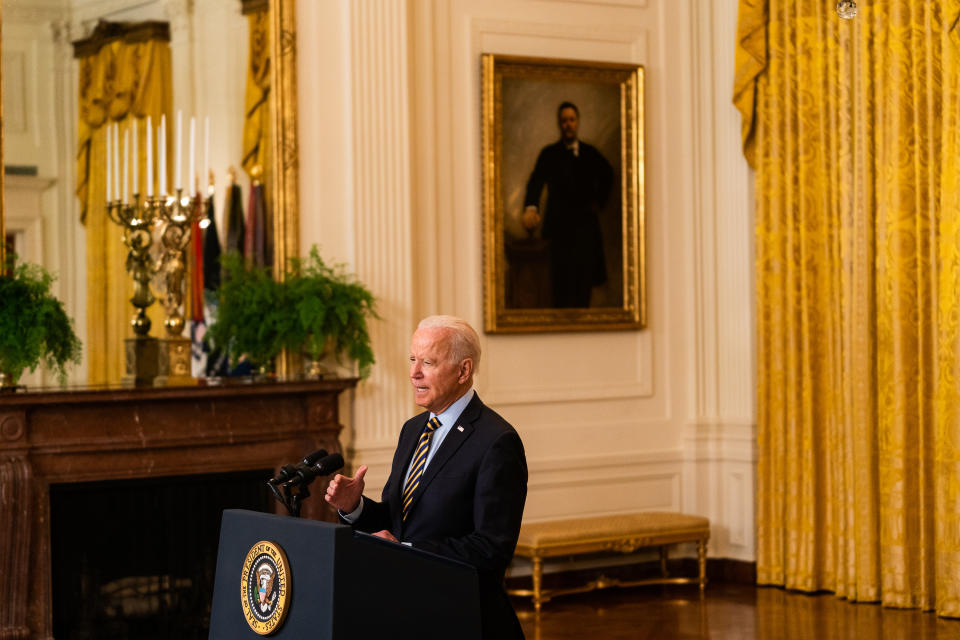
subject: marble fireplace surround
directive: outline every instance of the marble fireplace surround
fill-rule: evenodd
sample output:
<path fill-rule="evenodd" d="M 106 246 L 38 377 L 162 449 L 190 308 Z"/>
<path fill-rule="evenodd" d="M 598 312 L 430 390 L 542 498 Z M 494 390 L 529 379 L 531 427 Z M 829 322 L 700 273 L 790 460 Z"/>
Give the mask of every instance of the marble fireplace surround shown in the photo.
<path fill-rule="evenodd" d="M 305 453 L 319 448 L 341 453 L 338 395 L 356 385 L 356 378 L 316 382 L 289 382 L 203 387 L 45 391 L 0 395 L 0 576 L 0 639 L 52 638 L 50 526 L 50 484 L 218 473 L 278 467 L 299 460 Z M 331 520 L 333 514 L 320 499 L 306 501 L 303 516 Z"/>

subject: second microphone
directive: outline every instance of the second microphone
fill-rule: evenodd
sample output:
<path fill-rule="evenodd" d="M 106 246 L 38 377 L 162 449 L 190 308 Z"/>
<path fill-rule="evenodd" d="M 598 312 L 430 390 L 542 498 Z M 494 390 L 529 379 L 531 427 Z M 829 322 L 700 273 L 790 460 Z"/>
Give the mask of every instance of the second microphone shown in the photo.
<path fill-rule="evenodd" d="M 344 460 L 341 454 L 337 453 L 333 453 L 325 456 L 309 467 L 297 467 L 295 476 L 284 482 L 283 486 L 287 487 L 291 487 L 299 485 L 308 484 L 313 481 L 316 477 L 328 475 L 341 469 L 344 465 Z"/>

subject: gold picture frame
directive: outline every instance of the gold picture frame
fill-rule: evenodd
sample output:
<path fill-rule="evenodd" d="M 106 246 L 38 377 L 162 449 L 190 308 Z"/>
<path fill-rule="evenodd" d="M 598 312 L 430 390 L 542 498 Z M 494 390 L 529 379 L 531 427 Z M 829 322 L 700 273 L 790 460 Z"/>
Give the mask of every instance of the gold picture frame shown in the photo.
<path fill-rule="evenodd" d="M 641 329 L 646 323 L 644 237 L 644 68 L 640 65 L 517 57 L 486 54 L 482 55 L 482 120 L 485 331 L 492 333 Z M 572 129 L 560 129 L 561 114 Z M 555 186 L 554 200 L 549 200 L 550 183 Z"/>

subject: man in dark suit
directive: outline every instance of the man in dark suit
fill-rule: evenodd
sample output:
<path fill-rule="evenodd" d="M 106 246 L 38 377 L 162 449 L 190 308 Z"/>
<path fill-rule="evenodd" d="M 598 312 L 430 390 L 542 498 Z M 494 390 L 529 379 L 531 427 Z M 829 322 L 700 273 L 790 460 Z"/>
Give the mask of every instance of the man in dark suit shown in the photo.
<path fill-rule="evenodd" d="M 557 111 L 560 140 L 542 149 L 527 184 L 522 222 L 527 229 L 533 229 L 543 221 L 542 237 L 550 240 L 550 268 L 554 308 L 589 308 L 592 287 L 603 284 L 607 279 L 603 243 L 598 215 L 608 199 L 613 179 L 612 166 L 596 148 L 578 139 L 579 110 L 572 102 L 562 102 Z M 543 217 L 537 210 L 544 186 L 549 190 Z"/>
<path fill-rule="evenodd" d="M 481 402 L 471 386 L 480 358 L 479 337 L 466 321 L 448 316 L 433 316 L 422 321 L 411 339 L 410 372 L 416 403 L 427 410 L 404 423 L 390 473 L 379 502 L 362 495 L 367 466 L 361 466 L 353 478 L 337 474 L 329 483 L 325 499 L 340 512 L 342 519 L 360 531 L 472 564 L 478 571 L 483 638 L 502 640 L 524 637 L 519 622 L 503 588 L 504 574 L 515 550 L 526 496 L 527 470 L 522 441 L 511 425 Z"/>

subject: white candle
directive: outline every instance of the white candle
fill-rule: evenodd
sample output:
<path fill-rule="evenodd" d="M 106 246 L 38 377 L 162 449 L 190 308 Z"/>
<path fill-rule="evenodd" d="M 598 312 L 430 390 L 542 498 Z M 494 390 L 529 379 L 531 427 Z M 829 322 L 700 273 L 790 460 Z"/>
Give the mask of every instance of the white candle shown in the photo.
<path fill-rule="evenodd" d="M 128 189 L 129 167 L 130 135 L 130 130 L 126 129 L 124 137 L 123 173 L 122 182 L 122 193 L 123 203 L 127 205 L 128 199 Z"/>
<path fill-rule="evenodd" d="M 119 149 L 119 127 L 117 123 L 114 123 L 113 142 L 113 167 L 115 172 L 114 175 L 114 199 L 120 201 L 120 188 Z"/>
<path fill-rule="evenodd" d="M 153 172 L 152 149 L 152 128 L 151 117 L 148 115 L 146 119 L 145 153 L 146 171 L 146 194 L 148 198 L 153 196 Z"/>
<path fill-rule="evenodd" d="M 140 190 L 138 180 L 138 123 L 135 115 L 134 117 L 133 122 L 132 147 L 132 180 L 131 185 L 132 194 L 136 195 L 140 193 Z"/>
<path fill-rule="evenodd" d="M 190 117 L 189 142 L 189 165 L 187 192 L 192 197 L 195 193 L 196 184 L 195 167 L 195 117 Z"/>
<path fill-rule="evenodd" d="M 201 183 L 202 195 L 207 195 L 207 187 L 209 183 L 209 150 L 210 137 L 209 124 L 209 116 L 206 116 L 204 120 L 204 157 L 203 172 L 201 176 Z"/>
<path fill-rule="evenodd" d="M 174 187 L 176 191 L 180 191 L 182 188 L 181 162 L 182 154 L 182 110 L 177 110 L 176 128 L 175 151 L 175 183 Z"/>
<path fill-rule="evenodd" d="M 166 182 L 167 170 L 166 141 L 165 114 L 161 116 L 160 125 L 158 129 L 158 157 L 159 189 L 159 195 L 167 196 L 167 180 Z"/>
<path fill-rule="evenodd" d="M 111 173 L 112 169 L 110 161 L 111 155 L 111 126 L 108 122 L 105 127 L 106 131 L 106 141 L 105 148 L 107 161 L 106 180 L 106 199 L 109 203 L 111 199 Z"/>

